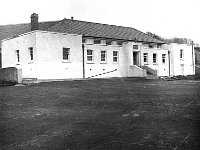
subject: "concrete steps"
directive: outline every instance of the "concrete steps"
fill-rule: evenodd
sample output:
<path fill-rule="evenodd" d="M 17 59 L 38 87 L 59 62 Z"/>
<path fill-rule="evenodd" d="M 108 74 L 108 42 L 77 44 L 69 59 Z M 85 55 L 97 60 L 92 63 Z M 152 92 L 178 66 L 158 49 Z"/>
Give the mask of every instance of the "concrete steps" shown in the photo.
<path fill-rule="evenodd" d="M 37 83 L 37 81 L 38 83 L 37 78 L 22 78 L 22 84 L 26 84 Z"/>

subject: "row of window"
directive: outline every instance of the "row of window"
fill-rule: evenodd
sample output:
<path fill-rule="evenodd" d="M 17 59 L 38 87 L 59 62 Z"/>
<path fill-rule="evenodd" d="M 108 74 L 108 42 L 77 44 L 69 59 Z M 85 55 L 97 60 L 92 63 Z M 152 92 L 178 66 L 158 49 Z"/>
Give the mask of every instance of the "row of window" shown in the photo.
<path fill-rule="evenodd" d="M 70 48 L 63 48 L 63 60 L 65 61 L 69 61 L 70 59 Z M 94 61 L 93 50 L 87 50 L 87 62 L 92 62 Z M 101 59 L 100 57 L 101 62 L 104 62 L 104 64 L 107 60 L 107 52 L 103 50 L 101 52 Z M 113 51 L 113 62 L 118 62 L 118 51 Z M 29 50 L 29 59 L 32 60 L 33 60 L 33 47 L 30 47 Z M 17 62 L 20 62 L 20 54 L 19 50 L 16 50 L 16 56 Z"/>
<path fill-rule="evenodd" d="M 70 57 L 70 48 L 63 48 L 63 60 L 68 61 L 69 61 Z M 93 62 L 94 60 L 94 51 L 90 49 L 88 49 L 87 52 L 87 62 Z M 100 60 L 102 63 L 106 63 L 107 61 L 107 51 L 103 50 L 101 51 L 100 52 Z M 113 51 L 113 62 L 118 62 L 118 51 Z"/>
<path fill-rule="evenodd" d="M 148 63 L 148 53 L 143 53 L 143 61 L 144 63 Z M 155 53 L 153 53 L 153 63 L 156 64 L 158 60 L 157 58 L 157 54 Z M 166 62 L 166 54 L 162 54 L 162 63 L 165 64 Z"/>
<path fill-rule="evenodd" d="M 101 51 L 100 52 L 100 59 L 102 63 L 106 63 L 107 61 L 107 51 L 103 50 Z M 91 49 L 87 50 L 87 62 L 93 62 L 94 61 L 93 50 L 89 50 Z M 113 51 L 113 62 L 118 62 L 118 51 Z"/>

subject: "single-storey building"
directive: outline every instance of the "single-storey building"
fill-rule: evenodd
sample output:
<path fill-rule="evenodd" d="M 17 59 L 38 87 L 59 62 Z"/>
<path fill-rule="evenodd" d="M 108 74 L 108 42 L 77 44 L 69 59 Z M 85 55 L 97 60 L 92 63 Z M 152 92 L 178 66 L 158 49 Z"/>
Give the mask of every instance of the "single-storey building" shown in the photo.
<path fill-rule="evenodd" d="M 31 16 L 31 23 L 24 24 L 8 25 L 0 26 L 0 43 L 2 59 L 2 68 L 15 67 L 22 70 L 22 78 L 36 78 L 40 80 L 49 79 L 89 78 L 125 77 L 145 77 L 149 74 L 157 76 L 191 75 L 195 73 L 194 69 L 195 63 L 194 58 L 194 54 L 192 46 L 180 45 L 174 44 L 168 45 L 163 42 L 153 38 L 144 33 L 133 28 L 96 23 L 74 20 L 73 18 L 69 19 L 64 19 L 59 21 L 43 22 L 38 22 L 38 15 L 34 13 Z"/>

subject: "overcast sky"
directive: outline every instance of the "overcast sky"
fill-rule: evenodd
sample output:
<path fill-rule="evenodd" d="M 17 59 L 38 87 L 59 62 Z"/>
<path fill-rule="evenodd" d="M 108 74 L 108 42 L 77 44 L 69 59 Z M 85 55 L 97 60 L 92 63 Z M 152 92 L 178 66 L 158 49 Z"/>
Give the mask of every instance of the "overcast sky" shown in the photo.
<path fill-rule="evenodd" d="M 192 39 L 196 43 L 200 43 L 200 0 L 0 0 L 1 4 L 0 13 L 0 25 L 9 24 L 22 23 L 26 23 L 30 22 L 30 15 L 34 12 L 39 15 L 39 21 L 47 21 L 60 20 L 64 18 L 71 18 L 72 15 L 75 20 L 80 20 L 107 24 L 124 26 L 131 27 L 135 28 L 144 32 L 149 31 L 157 34 L 161 36 L 166 38 L 179 37 L 183 38 L 183 37 Z"/>

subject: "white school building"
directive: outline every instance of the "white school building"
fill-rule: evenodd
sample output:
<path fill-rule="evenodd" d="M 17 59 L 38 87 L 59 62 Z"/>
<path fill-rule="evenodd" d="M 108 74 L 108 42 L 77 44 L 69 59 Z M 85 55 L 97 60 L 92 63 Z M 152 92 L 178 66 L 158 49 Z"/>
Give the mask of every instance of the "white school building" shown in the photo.
<path fill-rule="evenodd" d="M 23 24 L 0 26 L 0 38 L 1 42 L 0 46 L 1 50 L 2 68 L 15 67 L 22 70 L 22 78 L 35 78 L 39 80 L 52 79 L 90 78 L 126 77 L 145 77 L 149 75 L 160 76 L 195 75 L 195 54 L 192 46 L 183 44 L 166 44 L 149 36 L 144 33 L 133 28 L 88 22 L 71 19 L 64 19 L 60 21 L 44 22 L 38 22 L 38 15 L 34 13 L 31 16 L 31 23 Z"/>

